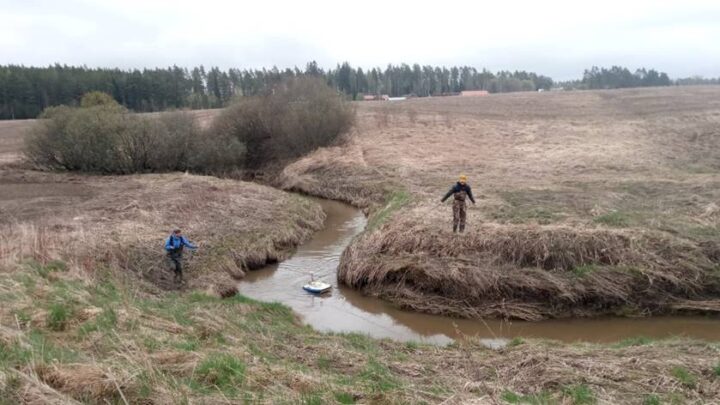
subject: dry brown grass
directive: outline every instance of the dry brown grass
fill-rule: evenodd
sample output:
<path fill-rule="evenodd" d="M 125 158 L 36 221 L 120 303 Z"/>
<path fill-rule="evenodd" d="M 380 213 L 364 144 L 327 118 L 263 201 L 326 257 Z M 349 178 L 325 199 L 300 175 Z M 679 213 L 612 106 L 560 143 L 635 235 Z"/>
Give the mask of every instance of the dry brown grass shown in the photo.
<path fill-rule="evenodd" d="M 14 120 L 12 121 L 0 121 L 0 165 L 16 162 L 21 158 L 21 151 L 23 147 L 26 133 L 28 129 L 33 125 L 36 120 Z"/>
<path fill-rule="evenodd" d="M 720 87 L 683 87 L 585 92 L 507 94 L 471 99 L 457 97 L 409 100 L 401 103 L 359 103 L 359 123 L 345 146 L 320 150 L 284 169 L 282 187 L 347 201 L 380 213 L 387 197 L 407 189 L 412 201 L 387 220 L 384 227 L 357 240 L 346 253 L 339 276 L 345 283 L 416 309 L 467 316 L 492 315 L 535 319 L 551 316 L 624 312 L 640 313 L 669 311 L 690 306 L 671 304 L 677 300 L 714 301 L 720 294 L 720 286 L 714 264 L 719 257 L 720 225 L 716 207 L 720 196 L 720 180 L 715 173 L 720 166 Z M 468 174 L 479 204 L 469 210 L 469 232 L 461 238 L 450 234 L 451 209 L 436 205 L 460 172 Z"/>
<path fill-rule="evenodd" d="M 202 247 L 188 258 L 187 267 L 192 289 L 214 284 L 224 293 L 232 278 L 242 277 L 244 269 L 253 268 L 281 259 L 322 224 L 324 215 L 318 206 L 304 199 L 251 183 L 180 174 L 105 177 L 43 173 L 19 170 L 0 170 L 0 184 L 5 192 L 0 198 L 1 228 L 0 263 L 8 264 L 16 263 L 23 257 L 45 263 L 51 260 L 63 260 L 75 267 L 91 273 L 100 268 L 110 268 L 133 272 L 163 288 L 172 288 L 171 275 L 164 262 L 163 243 L 173 225 L 182 227 L 189 238 Z"/>
<path fill-rule="evenodd" d="M 96 366 L 85 364 L 66 364 L 61 366 L 55 365 L 38 365 L 34 371 L 40 380 L 55 389 L 74 398 L 97 403 L 110 398 L 121 399 L 124 395 L 123 391 L 128 391 L 132 382 L 130 378 L 126 378 L 120 381 L 114 376 Z"/>

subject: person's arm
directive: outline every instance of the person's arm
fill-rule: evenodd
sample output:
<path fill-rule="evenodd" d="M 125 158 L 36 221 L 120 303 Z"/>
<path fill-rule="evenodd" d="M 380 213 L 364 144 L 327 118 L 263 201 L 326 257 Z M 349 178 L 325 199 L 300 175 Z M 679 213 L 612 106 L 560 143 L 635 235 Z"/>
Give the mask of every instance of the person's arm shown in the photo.
<path fill-rule="evenodd" d="M 467 189 L 468 196 L 472 203 L 475 204 L 475 202 L 471 189 L 471 188 L 468 184 Z"/>
<path fill-rule="evenodd" d="M 165 250 L 168 251 L 172 251 L 173 249 L 173 245 L 172 247 L 171 241 L 172 237 L 168 237 L 165 243 Z"/>
<path fill-rule="evenodd" d="M 455 191 L 455 186 L 454 186 L 450 188 L 450 189 L 445 195 L 442 199 L 441 202 L 443 202 L 451 196 Z"/>
<path fill-rule="evenodd" d="M 182 239 L 182 243 L 186 246 L 191 249 L 197 249 L 197 246 L 190 242 L 187 238 L 183 237 Z"/>

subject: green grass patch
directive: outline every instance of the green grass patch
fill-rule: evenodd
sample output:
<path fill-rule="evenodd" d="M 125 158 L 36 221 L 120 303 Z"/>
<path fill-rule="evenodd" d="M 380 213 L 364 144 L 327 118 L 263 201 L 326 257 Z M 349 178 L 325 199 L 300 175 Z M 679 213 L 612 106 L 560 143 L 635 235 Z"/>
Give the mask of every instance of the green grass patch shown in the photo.
<path fill-rule="evenodd" d="M 371 357 L 362 372 L 360 373 L 360 377 L 367 382 L 373 392 L 386 392 L 398 388 L 400 385 L 397 379 L 395 378 L 387 367 Z"/>
<path fill-rule="evenodd" d="M 306 393 L 301 396 L 301 400 L 300 403 L 304 405 L 322 405 L 326 403 L 323 399 L 321 394 L 317 393 Z"/>
<path fill-rule="evenodd" d="M 720 227 L 716 226 L 690 226 L 685 229 L 685 233 L 689 236 L 698 239 L 706 240 L 710 239 L 711 240 L 720 239 Z"/>
<path fill-rule="evenodd" d="M 400 190 L 392 193 L 386 200 L 384 207 L 371 215 L 367 225 L 367 230 L 371 231 L 377 228 L 387 221 L 391 217 L 393 213 L 397 211 L 404 206 L 410 201 L 410 194 L 405 190 Z"/>
<path fill-rule="evenodd" d="M 317 367 L 321 370 L 322 370 L 326 371 L 330 369 L 332 362 L 332 360 L 325 356 L 321 355 L 317 357 L 316 363 Z"/>
<path fill-rule="evenodd" d="M 71 318 L 73 313 L 73 310 L 68 304 L 60 302 L 62 303 L 55 303 L 51 304 L 47 314 L 46 322 L 46 326 L 50 329 L 54 331 L 62 331 L 66 329 L 67 325 Z"/>
<path fill-rule="evenodd" d="M 151 353 L 157 351 L 161 346 L 162 348 L 162 343 L 154 337 L 152 336 L 143 336 L 141 340 L 143 346 Z"/>
<path fill-rule="evenodd" d="M 583 265 L 572 268 L 572 272 L 576 277 L 581 278 L 582 278 L 591 273 L 597 271 L 598 267 L 596 265 L 590 264 L 585 264 L 587 265 Z"/>
<path fill-rule="evenodd" d="M 14 311 L 13 314 L 21 325 L 26 325 L 30 322 L 32 318 L 30 314 L 29 314 L 23 310 L 19 309 Z"/>
<path fill-rule="evenodd" d="M 566 387 L 563 391 L 564 395 L 570 398 L 573 404 L 577 405 L 590 404 L 595 404 L 597 401 L 593 392 L 586 384 L 577 385 Z"/>
<path fill-rule="evenodd" d="M 31 261 L 26 264 L 32 269 L 32 270 L 43 278 L 47 278 L 51 273 L 56 272 L 63 272 L 67 271 L 67 266 L 63 261 L 54 260 L 44 264 L 35 261 Z"/>
<path fill-rule="evenodd" d="M 353 394 L 348 393 L 344 392 L 336 392 L 334 395 L 335 400 L 339 403 L 342 404 L 355 404 L 355 399 L 353 395 Z"/>
<path fill-rule="evenodd" d="M 643 405 L 660 405 L 661 403 L 660 397 L 654 394 L 649 394 L 651 395 L 646 395 L 643 400 Z"/>
<path fill-rule="evenodd" d="M 216 353 L 210 355 L 199 364 L 195 372 L 196 381 L 202 384 L 206 387 L 215 387 L 227 395 L 234 396 L 238 393 L 238 389 L 244 382 L 246 366 L 242 361 L 228 354 Z"/>
<path fill-rule="evenodd" d="M 377 347 L 376 343 L 372 338 L 367 335 L 359 333 L 347 333 L 345 334 L 341 334 L 346 342 L 353 348 L 361 351 L 366 353 L 377 352 Z"/>
<path fill-rule="evenodd" d="M 713 368 L 712 370 L 714 375 L 717 377 L 720 377 L 720 362 L 718 362 Z"/>
<path fill-rule="evenodd" d="M 507 346 L 510 347 L 515 347 L 521 345 L 525 343 L 524 339 L 520 337 L 516 337 L 514 338 L 508 342 Z"/>
<path fill-rule="evenodd" d="M 190 352 L 199 350 L 200 345 L 200 341 L 194 338 L 192 338 L 177 343 L 173 346 L 177 349 Z"/>
<path fill-rule="evenodd" d="M 653 343 L 653 339 L 642 336 L 633 337 L 622 340 L 614 345 L 614 347 L 619 348 L 629 347 L 634 346 L 640 346 L 647 345 Z"/>
<path fill-rule="evenodd" d="M 534 221 L 542 225 L 550 224 L 563 218 L 563 216 L 559 213 L 546 208 L 526 208 L 514 207 L 512 208 L 501 212 L 495 215 L 496 219 L 502 219 L 510 222 L 511 223 L 526 223 L 529 221 Z"/>
<path fill-rule="evenodd" d="M 672 368 L 671 373 L 679 382 L 688 388 L 695 388 L 696 384 L 696 377 L 689 371 L 683 367 L 677 366 Z"/>
<path fill-rule="evenodd" d="M 43 362 L 47 363 L 54 362 L 58 362 L 63 363 L 76 361 L 79 357 L 78 353 L 62 346 L 58 346 L 48 341 L 44 334 L 40 331 L 34 330 L 26 334 L 23 345 L 16 341 L 10 344 L 0 343 L 0 368 L 11 368 L 22 366 L 32 361 Z"/>
<path fill-rule="evenodd" d="M 188 295 L 185 299 L 191 303 L 197 304 L 218 303 L 224 301 L 217 297 L 213 296 L 202 292 L 194 291 Z"/>
<path fill-rule="evenodd" d="M 117 325 L 117 314 L 113 308 L 106 307 L 94 318 L 96 319 L 87 322 L 80 327 L 78 332 L 80 336 L 84 336 L 92 332 L 98 331 L 107 333 L 115 329 Z"/>
<path fill-rule="evenodd" d="M 625 213 L 617 211 L 612 212 L 608 213 L 597 216 L 593 218 L 593 222 L 613 227 L 626 227 L 630 225 L 631 219 L 629 215 Z"/>
<path fill-rule="evenodd" d="M 507 390 L 501 395 L 501 399 L 506 402 L 512 404 L 519 404 L 542 405 L 548 405 L 557 403 L 551 397 L 547 392 L 543 392 L 536 394 L 523 395 Z"/>
<path fill-rule="evenodd" d="M 101 281 L 92 286 L 90 289 L 91 296 L 93 297 L 93 303 L 98 306 L 102 306 L 108 303 L 115 303 L 120 301 L 121 297 L 121 291 L 117 288 L 115 284 L 110 281 Z"/>

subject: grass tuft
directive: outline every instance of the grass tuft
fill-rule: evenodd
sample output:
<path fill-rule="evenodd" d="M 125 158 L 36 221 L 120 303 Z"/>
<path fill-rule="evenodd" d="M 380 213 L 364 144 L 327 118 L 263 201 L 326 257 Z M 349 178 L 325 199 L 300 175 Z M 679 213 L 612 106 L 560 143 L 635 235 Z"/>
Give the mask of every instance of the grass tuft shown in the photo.
<path fill-rule="evenodd" d="M 230 355 L 214 353 L 210 355 L 203 361 L 198 366 L 196 370 L 196 380 L 202 384 L 209 387 L 216 387 L 226 394 L 234 396 L 237 392 L 238 387 L 242 385 L 244 381 L 246 366 L 242 361 Z"/>
<path fill-rule="evenodd" d="M 635 337 L 629 338 L 622 340 L 614 345 L 614 347 L 619 348 L 629 347 L 634 346 L 640 346 L 647 345 L 653 343 L 653 339 L 642 336 Z"/>
<path fill-rule="evenodd" d="M 341 404 L 355 404 L 356 402 L 354 397 L 352 394 L 344 392 L 336 392 L 334 396 L 336 401 Z"/>
<path fill-rule="evenodd" d="M 608 213 L 597 216 L 593 218 L 593 222 L 613 227 L 626 227 L 630 225 L 630 218 L 627 214 L 617 211 L 612 212 Z"/>
<path fill-rule="evenodd" d="M 577 266 L 572 269 L 572 273 L 578 278 L 582 278 L 591 273 L 596 271 L 598 267 L 592 264 L 587 264 L 585 265 Z"/>
<path fill-rule="evenodd" d="M 371 231 L 376 229 L 384 223 L 391 217 L 393 213 L 397 211 L 404 206 L 410 201 L 410 194 L 405 190 L 400 190 L 392 193 L 386 200 L 385 205 L 371 216 L 367 226 L 367 230 Z"/>
<path fill-rule="evenodd" d="M 515 337 L 508 342 L 507 346 L 510 347 L 515 347 L 521 345 L 525 343 L 525 341 L 523 338 L 519 337 Z"/>
<path fill-rule="evenodd" d="M 643 405 L 660 405 L 661 403 L 660 397 L 654 394 L 649 394 L 644 397 L 643 401 Z"/>
<path fill-rule="evenodd" d="M 400 385 L 397 379 L 393 375 L 387 367 L 373 358 L 371 358 L 366 365 L 366 366 L 360 375 L 369 385 L 373 392 L 386 392 L 398 388 Z"/>
<path fill-rule="evenodd" d="M 501 399 L 506 402 L 512 404 L 519 404 L 542 405 L 547 405 L 554 404 L 550 395 L 545 392 L 541 392 L 537 394 L 522 395 L 508 390 L 505 390 L 501 396 Z"/>
<path fill-rule="evenodd" d="M 586 384 L 581 384 L 568 387 L 566 387 L 563 391 L 564 394 L 572 399 L 572 403 L 576 405 L 591 404 L 595 404 L 597 401 L 593 392 Z"/>
<path fill-rule="evenodd" d="M 671 371 L 672 375 L 682 384 L 688 388 L 694 389 L 696 385 L 697 380 L 695 376 L 689 371 L 685 368 L 680 366 L 674 366 Z"/>
<path fill-rule="evenodd" d="M 47 315 L 46 322 L 46 326 L 50 329 L 54 331 L 61 331 L 65 330 L 70 319 L 72 315 L 72 310 L 69 306 L 64 303 L 53 303 L 50 307 Z"/>

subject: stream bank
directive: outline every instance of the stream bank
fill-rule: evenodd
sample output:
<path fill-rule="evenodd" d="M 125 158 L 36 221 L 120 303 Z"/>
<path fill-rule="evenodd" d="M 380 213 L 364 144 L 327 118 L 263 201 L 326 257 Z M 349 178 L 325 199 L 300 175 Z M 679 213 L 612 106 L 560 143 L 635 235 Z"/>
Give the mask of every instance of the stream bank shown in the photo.
<path fill-rule="evenodd" d="M 303 318 L 304 322 L 321 331 L 362 333 L 378 338 L 390 338 L 402 341 L 415 341 L 442 344 L 448 343 L 462 336 L 474 336 L 489 340 L 521 338 L 538 338 L 572 342 L 576 341 L 606 343 L 642 336 L 651 339 L 681 336 L 707 340 L 720 340 L 720 321 L 711 316 L 666 316 L 642 318 L 609 317 L 547 320 L 538 322 L 506 321 L 491 319 L 462 319 L 403 310 L 386 301 L 363 294 L 346 286 L 338 284 L 336 274 L 341 254 L 353 238 L 365 229 L 367 220 L 361 211 L 349 205 L 336 201 L 314 198 L 322 207 L 326 214 L 324 227 L 298 248 L 296 253 L 286 261 L 250 272 L 238 285 L 241 294 L 263 301 L 278 301 L 290 307 Z M 302 290 L 302 285 L 308 282 L 310 274 L 333 285 L 332 294 L 316 296 Z"/>

